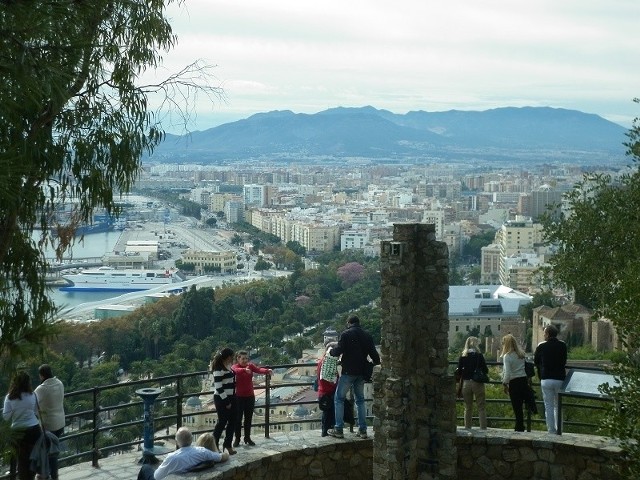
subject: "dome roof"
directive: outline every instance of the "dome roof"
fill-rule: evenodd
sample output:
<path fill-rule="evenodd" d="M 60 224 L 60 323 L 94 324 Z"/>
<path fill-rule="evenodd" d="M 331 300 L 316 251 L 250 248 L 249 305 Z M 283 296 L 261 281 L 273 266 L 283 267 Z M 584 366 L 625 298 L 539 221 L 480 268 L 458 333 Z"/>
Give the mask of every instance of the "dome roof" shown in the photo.
<path fill-rule="evenodd" d="M 298 417 L 304 417 L 308 415 L 310 413 L 308 409 L 302 405 L 300 405 L 294 410 L 293 415 L 293 416 Z"/>
<path fill-rule="evenodd" d="M 187 406 L 193 408 L 197 408 L 202 406 L 202 403 L 199 397 L 194 396 L 189 398 L 185 401 L 186 405 Z"/>

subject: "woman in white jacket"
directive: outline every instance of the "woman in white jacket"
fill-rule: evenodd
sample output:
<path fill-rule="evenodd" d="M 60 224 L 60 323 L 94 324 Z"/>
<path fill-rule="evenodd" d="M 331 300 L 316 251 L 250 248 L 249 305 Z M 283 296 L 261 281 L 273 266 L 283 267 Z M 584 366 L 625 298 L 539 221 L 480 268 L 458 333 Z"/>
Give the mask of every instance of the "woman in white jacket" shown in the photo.
<path fill-rule="evenodd" d="M 65 425 L 64 396 L 64 388 L 63 384 L 58 378 L 53 376 L 51 367 L 47 364 L 44 364 L 39 367 L 39 373 L 41 384 L 35 389 L 35 393 L 38 403 L 39 414 L 44 428 L 51 432 L 59 438 L 63 433 Z M 52 480 L 58 480 L 58 457 L 52 454 L 49 458 L 50 475 Z"/>
<path fill-rule="evenodd" d="M 33 480 L 35 473 L 31 472 L 29 458 L 33 447 L 42 433 L 36 413 L 36 398 L 32 390 L 30 375 L 23 371 L 19 371 L 13 377 L 10 384 L 8 393 L 4 399 L 3 414 L 4 420 L 11 422 L 12 440 L 16 446 L 18 476 L 19 480 Z"/>

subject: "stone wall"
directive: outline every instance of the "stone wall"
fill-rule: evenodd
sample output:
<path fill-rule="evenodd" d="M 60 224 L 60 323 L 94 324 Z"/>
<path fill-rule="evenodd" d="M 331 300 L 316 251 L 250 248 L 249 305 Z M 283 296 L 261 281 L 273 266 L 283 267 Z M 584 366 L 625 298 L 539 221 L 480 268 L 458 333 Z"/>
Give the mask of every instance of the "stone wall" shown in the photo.
<path fill-rule="evenodd" d="M 182 478 L 186 477 L 201 480 L 298 480 L 314 479 L 329 480 L 372 480 L 372 440 L 338 440 L 330 438 L 320 439 L 316 430 L 317 439 L 310 439 L 308 433 L 289 434 L 287 443 L 274 442 L 250 449 L 251 455 L 246 453 L 249 449 L 242 449 L 227 463 L 219 464 L 205 471 L 180 475 L 174 478 Z"/>
<path fill-rule="evenodd" d="M 460 429 L 454 437 L 457 454 L 457 479 L 470 480 L 490 479 L 547 480 L 621 480 L 625 477 L 619 472 L 624 466 L 623 454 L 616 441 L 601 436 L 578 434 L 551 435 L 544 432 L 514 432 L 507 430 L 490 428 L 483 431 L 478 429 L 468 430 Z M 361 440 L 348 432 L 344 440 L 337 440 L 330 437 L 321 438 L 316 430 L 312 434 L 308 431 L 274 435 L 270 440 L 261 440 L 257 447 L 240 447 L 238 454 L 231 457 L 230 461 L 201 472 L 184 474 L 170 478 L 189 478 L 197 480 L 288 480 L 319 479 L 336 480 L 340 479 L 371 480 L 373 476 L 373 443 L 371 439 Z M 109 470 L 108 461 L 119 457 L 110 457 L 101 461 L 105 470 Z"/>
<path fill-rule="evenodd" d="M 373 478 L 379 480 L 408 479 L 456 479 L 455 442 L 455 399 L 453 379 L 447 375 L 448 363 L 448 252 L 446 244 L 435 240 L 435 224 L 394 224 L 393 241 L 384 241 L 381 245 L 381 301 L 382 319 L 381 370 L 374 378 L 374 402 L 373 406 L 375 438 L 374 443 Z"/>
<path fill-rule="evenodd" d="M 560 436 L 538 432 L 524 433 L 490 429 L 486 431 L 477 430 L 460 432 L 456 441 L 458 458 L 457 470 L 459 478 L 467 480 L 501 479 L 536 480 L 621 480 L 627 477 L 623 474 L 625 463 L 622 451 L 614 440 L 593 435 L 565 434 Z"/>

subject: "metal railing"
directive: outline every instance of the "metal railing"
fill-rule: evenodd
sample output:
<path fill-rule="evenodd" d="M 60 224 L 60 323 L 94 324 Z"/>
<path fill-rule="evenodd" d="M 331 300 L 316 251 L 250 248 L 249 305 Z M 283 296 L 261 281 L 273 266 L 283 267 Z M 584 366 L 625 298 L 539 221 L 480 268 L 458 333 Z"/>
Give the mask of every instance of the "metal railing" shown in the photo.
<path fill-rule="evenodd" d="M 141 388 L 162 388 L 163 392 L 155 401 L 155 412 L 153 420 L 156 433 L 153 440 L 157 445 L 171 439 L 169 427 L 182 427 L 186 418 L 213 414 L 214 410 L 184 412 L 183 406 L 188 398 L 214 394 L 213 390 L 203 390 L 204 381 L 209 374 L 208 370 L 129 381 L 65 393 L 66 423 L 65 433 L 61 438 L 62 451 L 59 463 L 61 467 L 88 461 L 96 468 L 100 458 L 116 452 L 130 451 L 134 448 L 141 452 L 143 424 L 143 400 L 136 398 L 135 391 Z M 271 410 L 273 406 L 283 407 L 305 405 L 317 406 L 317 400 L 295 401 L 282 401 L 272 404 L 272 393 L 275 388 L 290 387 L 311 388 L 313 383 L 308 376 L 302 376 L 300 381 L 276 381 L 266 375 L 264 385 L 256 386 L 255 391 L 264 391 L 264 404 L 256 405 L 257 409 L 264 409 L 264 421 L 254 422 L 253 428 L 264 428 L 264 435 L 267 439 L 274 427 L 291 424 L 320 423 L 320 418 L 300 418 L 272 421 Z M 509 398 L 502 393 L 500 398 L 487 398 L 487 418 L 490 427 L 511 429 L 514 421 Z M 595 423 L 564 419 L 565 432 L 584 428 L 586 433 L 593 433 L 597 427 Z M 580 403 L 563 403 L 564 410 L 578 409 L 603 410 L 602 406 Z M 269 366 L 272 370 L 294 368 L 315 368 L 316 363 L 297 363 Z M 537 424 L 544 426 L 544 420 L 541 416 L 534 418 L 529 414 L 526 418 L 527 431 Z M 213 425 L 203 429 L 191 428 L 194 435 L 212 430 Z M 119 413 L 128 410 L 129 416 L 123 421 L 118 420 Z M 542 413 L 543 403 L 539 394 L 537 405 Z M 502 386 L 500 381 L 492 380 L 488 385 Z M 450 373 L 452 376 L 456 363 L 450 361 Z M 496 362 L 486 362 L 489 367 L 501 365 Z M 0 475 L 0 480 L 11 478 L 9 474 Z M 462 423 L 462 416 L 458 414 L 458 424 Z M 165 435 L 157 434 L 166 428 Z M 458 399 L 458 410 L 463 402 Z M 533 383 L 535 389 L 539 383 Z"/>
<path fill-rule="evenodd" d="M 563 402 L 562 407 L 565 412 L 563 423 L 563 430 L 575 433 L 593 434 L 599 431 L 600 425 L 597 421 L 581 421 L 580 417 L 585 416 L 584 411 L 588 412 L 587 417 L 595 420 L 599 419 L 597 413 L 601 414 L 606 410 L 601 401 L 580 400 L 572 402 Z M 503 393 L 501 380 L 492 379 L 486 385 L 495 387 L 502 398 L 487 398 L 485 401 L 487 405 L 487 417 L 488 427 L 512 429 L 515 421 L 509 397 Z M 535 425 L 541 430 L 546 430 L 546 423 L 544 417 L 544 404 L 540 387 L 540 383 L 532 379 L 531 386 L 536 394 L 536 403 L 538 414 L 534 415 L 524 406 L 525 425 L 526 431 L 531 431 Z M 486 361 L 487 366 L 494 370 L 490 376 L 496 377 L 496 373 L 501 373 L 502 363 L 493 361 Z M 575 368 L 596 372 L 603 372 L 603 368 L 569 364 L 567 370 Z M 463 409 L 464 401 L 457 398 L 459 416 L 457 414 L 458 426 L 464 422 Z M 507 410 L 508 415 L 490 414 L 491 411 Z M 451 375 L 457 366 L 457 362 L 449 362 Z M 478 418 L 474 417 L 474 423 L 478 424 Z M 578 420 L 574 418 L 577 414 Z"/>

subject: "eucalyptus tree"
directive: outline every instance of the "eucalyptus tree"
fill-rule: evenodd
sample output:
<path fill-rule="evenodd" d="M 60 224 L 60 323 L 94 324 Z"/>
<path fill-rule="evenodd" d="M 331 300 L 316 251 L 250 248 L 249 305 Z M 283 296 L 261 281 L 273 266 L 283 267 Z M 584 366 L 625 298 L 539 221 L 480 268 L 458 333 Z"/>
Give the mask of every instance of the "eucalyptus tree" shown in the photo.
<path fill-rule="evenodd" d="M 76 225 L 91 222 L 95 208 L 104 208 L 109 215 L 118 214 L 117 195 L 130 189 L 140 172 L 142 154 L 150 154 L 163 138 L 162 117 L 149 106 L 153 96 L 161 99 L 163 107 L 170 106 L 185 119 L 189 113 L 189 105 L 199 92 L 216 99 L 221 92 L 207 81 L 208 66 L 197 62 L 153 85 L 141 85 L 140 77 L 161 63 L 163 51 L 171 49 L 177 40 L 166 17 L 166 6 L 182 0 L 59 0 L 48 2 L 3 2 L 0 11 L 0 277 L 0 356 L 5 361 L 24 355 L 29 346 L 36 346 L 51 331 L 49 321 L 56 308 L 47 296 L 44 278 L 48 268 L 41 247 L 53 245 L 59 258 L 73 241 Z M 61 223 L 55 214 L 62 205 L 70 207 L 68 219 Z M 37 240 L 31 239 L 36 228 L 41 234 Z"/>

